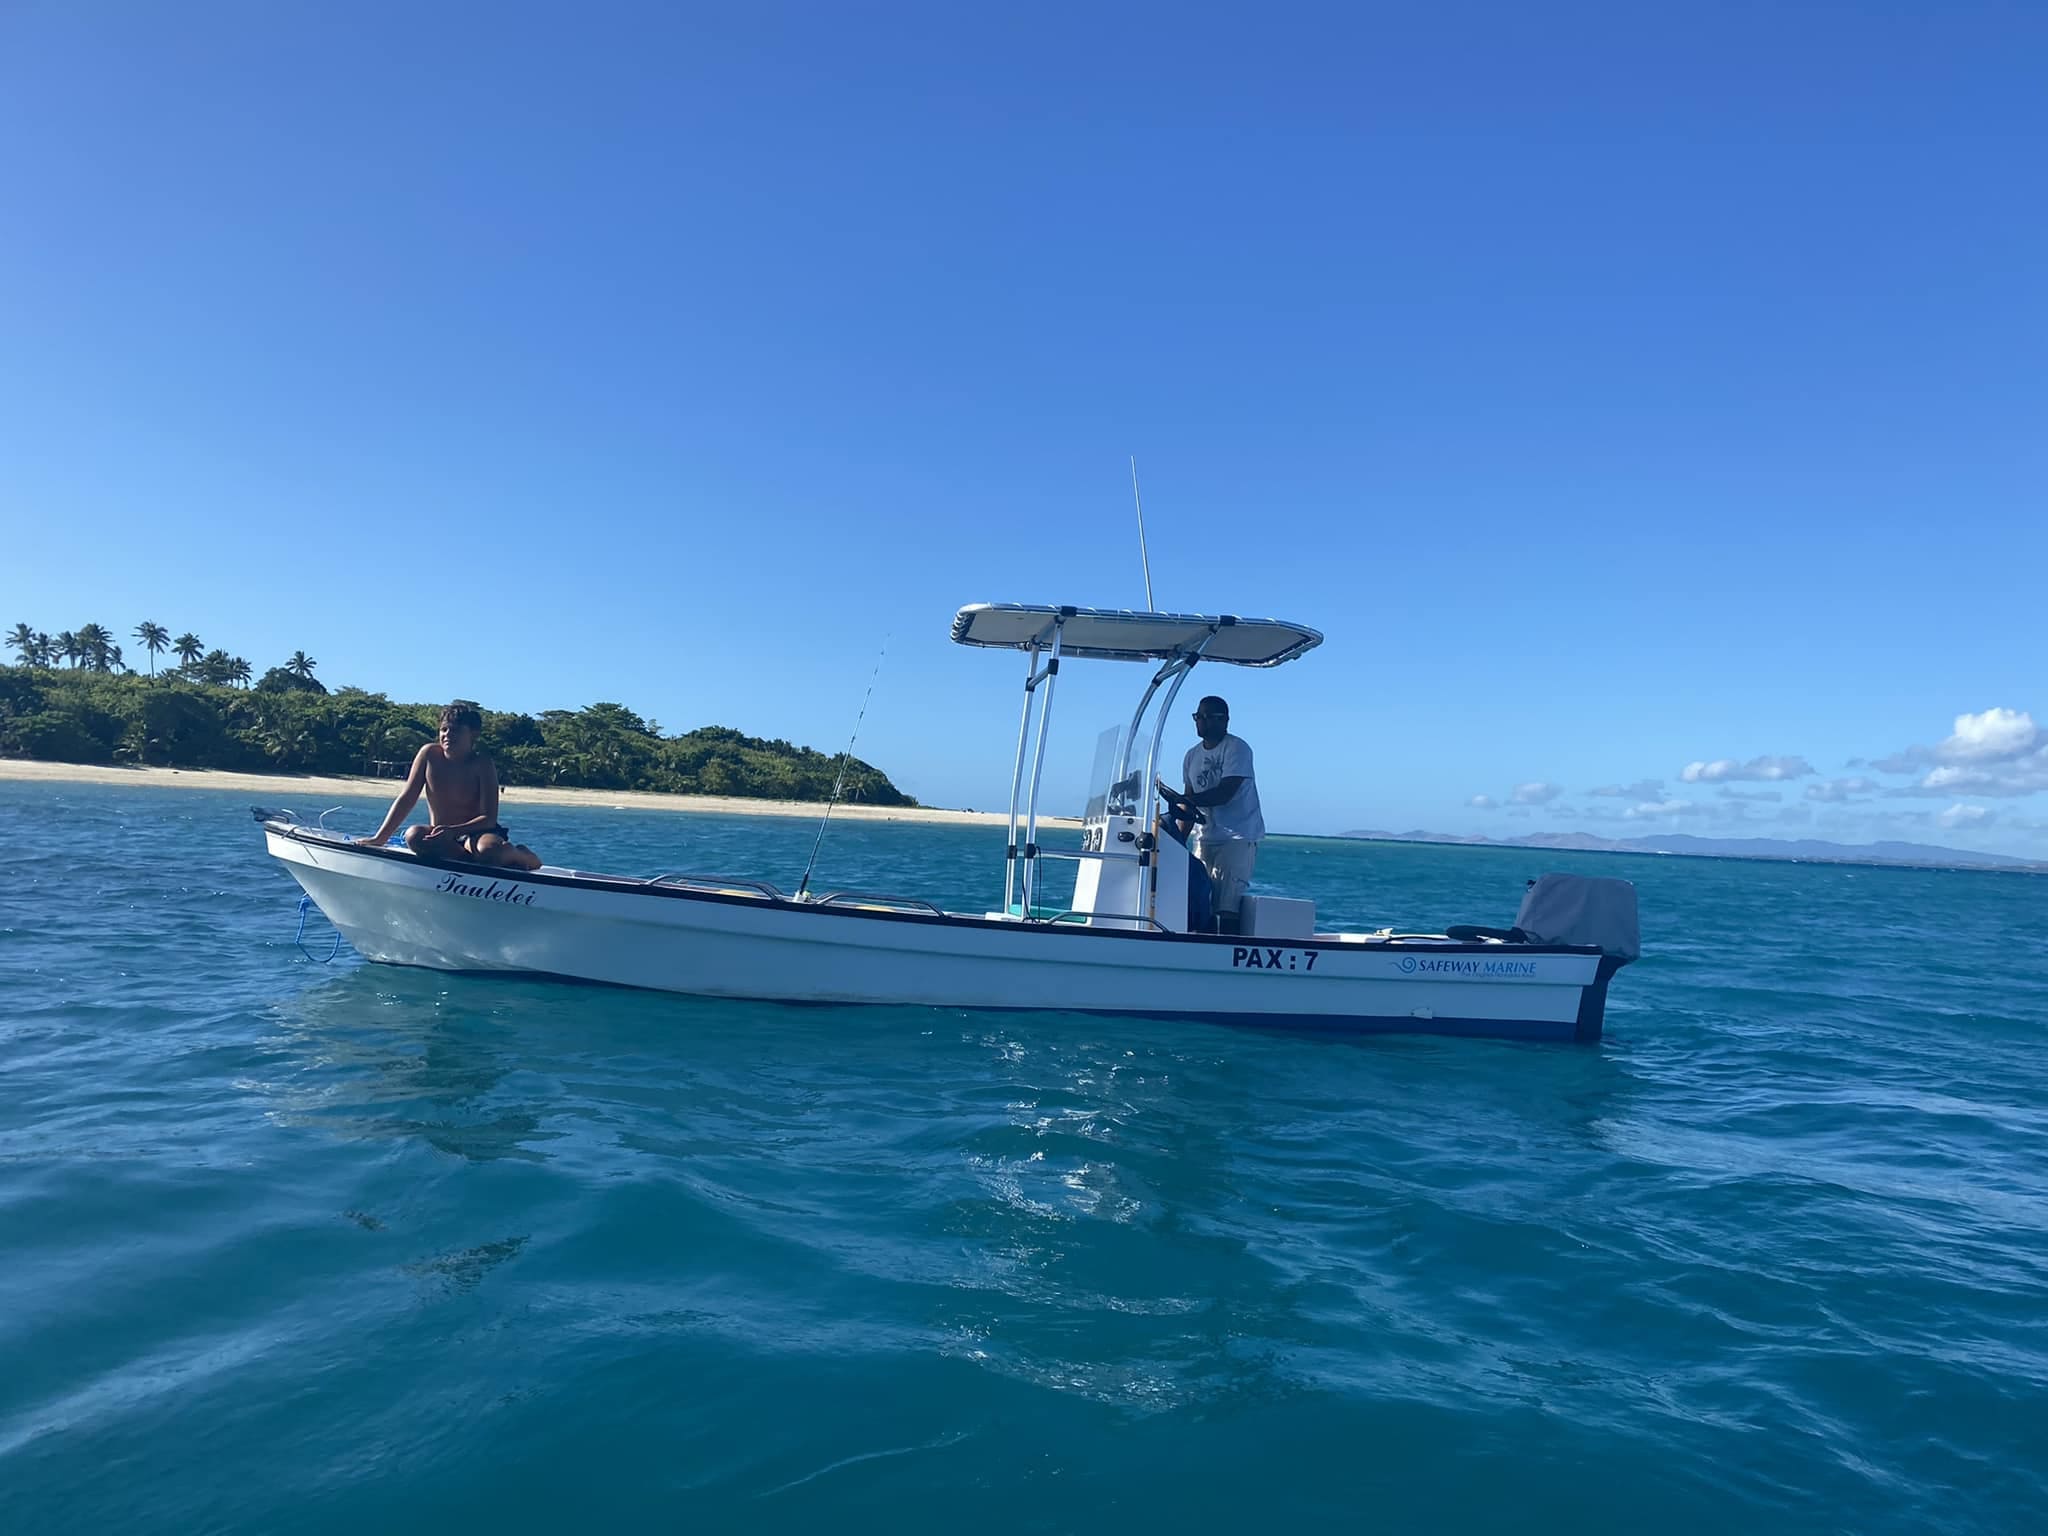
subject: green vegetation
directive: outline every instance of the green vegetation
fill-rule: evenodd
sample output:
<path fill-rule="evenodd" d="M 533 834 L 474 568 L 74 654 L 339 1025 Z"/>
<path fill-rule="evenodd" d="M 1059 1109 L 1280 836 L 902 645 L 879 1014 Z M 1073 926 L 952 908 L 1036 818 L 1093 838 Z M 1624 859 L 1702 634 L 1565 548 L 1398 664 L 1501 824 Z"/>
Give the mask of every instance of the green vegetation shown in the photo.
<path fill-rule="evenodd" d="M 435 735 L 441 704 L 402 704 L 352 686 L 331 691 L 313 675 L 318 663 L 300 651 L 250 686 L 250 663 L 145 622 L 134 634 L 151 659 L 152 675 L 128 671 L 107 628 L 94 624 L 56 638 L 17 624 L 6 639 L 24 665 L 0 668 L 0 755 L 76 763 L 161 765 L 200 769 L 402 777 L 418 748 Z M 715 725 L 672 737 L 619 703 L 599 703 L 577 711 L 553 710 L 534 716 L 484 710 L 483 746 L 495 757 L 504 783 L 824 801 L 841 768 L 837 758 L 779 740 L 761 740 Z M 844 800 L 887 806 L 914 806 L 880 771 L 855 758 L 844 762 Z M 177 668 L 154 673 L 156 655 L 165 649 L 180 659 Z"/>

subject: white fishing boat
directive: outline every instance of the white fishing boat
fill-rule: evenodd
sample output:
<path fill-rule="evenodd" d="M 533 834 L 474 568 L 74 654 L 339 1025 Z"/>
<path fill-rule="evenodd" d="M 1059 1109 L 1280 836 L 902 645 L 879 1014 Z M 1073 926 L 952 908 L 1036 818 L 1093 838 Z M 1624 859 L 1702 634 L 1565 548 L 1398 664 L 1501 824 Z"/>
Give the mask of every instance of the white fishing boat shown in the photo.
<path fill-rule="evenodd" d="M 951 631 L 956 643 L 1024 652 L 1027 670 L 1013 773 L 1002 906 L 981 912 L 947 911 L 920 898 L 865 891 L 789 894 L 758 878 L 679 874 L 637 878 L 548 866 L 527 873 L 419 857 L 397 845 L 370 847 L 286 813 L 260 813 L 268 847 L 349 942 L 369 961 L 451 970 L 552 976 L 722 998 L 1151 1016 L 1282 1027 L 1591 1041 L 1600 1038 L 1610 977 L 1638 954 L 1635 890 L 1627 881 L 1552 874 L 1530 882 L 1512 928 L 1452 928 L 1442 933 L 1318 931 L 1312 900 L 1255 889 L 1246 896 L 1237 934 L 1189 932 L 1189 854 L 1162 832 L 1162 811 L 1153 792 L 1165 722 L 1190 671 L 1198 665 L 1280 666 L 1321 643 L 1316 630 L 1277 620 L 980 603 L 959 610 Z M 1078 850 L 1039 843 L 1039 792 L 1060 665 L 1074 659 L 1157 663 L 1128 724 L 1105 734 Z M 1049 898 L 1046 870 L 1057 859 L 1077 863 L 1070 901 Z"/>

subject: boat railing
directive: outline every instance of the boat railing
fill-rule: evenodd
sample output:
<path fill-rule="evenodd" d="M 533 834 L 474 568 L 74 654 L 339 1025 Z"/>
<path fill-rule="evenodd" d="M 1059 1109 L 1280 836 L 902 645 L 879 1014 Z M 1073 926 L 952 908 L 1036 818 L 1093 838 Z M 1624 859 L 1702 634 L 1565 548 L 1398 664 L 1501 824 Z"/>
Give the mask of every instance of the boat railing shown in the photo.
<path fill-rule="evenodd" d="M 1141 855 L 1137 852 L 1118 849 L 1090 850 L 1059 850 L 1039 848 L 1034 856 L 1044 859 L 1064 859 L 1078 861 L 1089 859 L 1140 861 Z"/>
<path fill-rule="evenodd" d="M 1164 933 L 1170 931 L 1151 916 L 1138 914 L 1082 911 L 1077 909 L 1069 909 L 1047 917 L 1034 917 L 1034 921 L 1055 923 L 1072 918 L 1084 919 L 1092 922 L 1127 922 L 1144 925 L 1153 930 Z"/>
<path fill-rule="evenodd" d="M 329 825 L 327 818 L 343 811 L 347 807 L 332 807 L 320 813 L 316 822 L 309 822 L 297 812 L 289 808 L 268 809 L 252 806 L 252 813 L 259 822 L 282 829 L 302 841 L 328 841 L 351 842 L 349 835 Z"/>
<path fill-rule="evenodd" d="M 679 888 L 709 890 L 730 894 L 735 892 L 750 893 L 772 901 L 784 901 L 788 899 L 777 887 L 768 882 L 752 878 L 720 875 L 704 875 L 681 873 L 667 873 L 642 882 L 648 886 L 674 886 Z"/>
<path fill-rule="evenodd" d="M 855 890 L 841 890 L 816 898 L 807 904 L 816 906 L 847 905 L 875 906 L 927 913 L 940 916 L 946 915 L 943 909 L 927 900 L 884 893 Z"/>

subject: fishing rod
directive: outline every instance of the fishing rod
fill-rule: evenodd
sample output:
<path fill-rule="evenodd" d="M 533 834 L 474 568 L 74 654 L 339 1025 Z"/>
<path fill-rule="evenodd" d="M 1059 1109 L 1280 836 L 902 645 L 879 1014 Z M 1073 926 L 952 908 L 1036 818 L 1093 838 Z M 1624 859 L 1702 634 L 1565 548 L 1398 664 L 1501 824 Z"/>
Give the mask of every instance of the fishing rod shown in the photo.
<path fill-rule="evenodd" d="M 1149 554 L 1147 550 L 1137 470 L 1134 454 L 1130 460 L 1134 502 L 1136 508 L 1147 609 L 1156 612 L 1153 598 L 1149 570 Z"/>
<path fill-rule="evenodd" d="M 795 897 L 799 901 L 805 900 L 807 889 L 830 817 L 843 789 L 847 764 L 852 752 L 885 655 L 889 635 L 885 633 L 884 639 L 846 747 L 840 757 L 834 786 L 815 838 L 813 847 Z"/>

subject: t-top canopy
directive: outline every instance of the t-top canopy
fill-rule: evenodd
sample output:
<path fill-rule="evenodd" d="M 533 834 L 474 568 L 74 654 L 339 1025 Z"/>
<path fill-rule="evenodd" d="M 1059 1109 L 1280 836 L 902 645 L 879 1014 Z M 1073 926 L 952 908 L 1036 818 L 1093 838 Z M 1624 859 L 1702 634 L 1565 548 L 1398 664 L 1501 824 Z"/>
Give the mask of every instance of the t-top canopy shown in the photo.
<path fill-rule="evenodd" d="M 1279 620 L 1019 604 L 972 604 L 960 609 L 952 624 L 952 640 L 963 645 L 1028 650 L 1034 645 L 1050 648 L 1055 623 L 1063 617 L 1061 652 L 1065 656 L 1128 661 L 1162 660 L 1199 651 L 1202 660 L 1269 668 L 1293 659 L 1321 643 L 1323 636 L 1312 628 Z"/>

